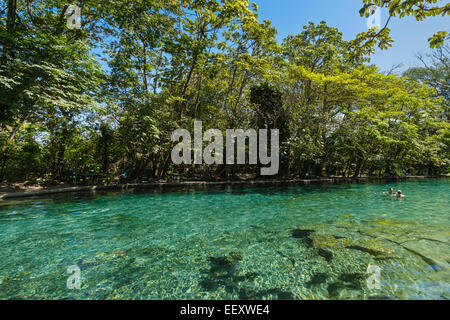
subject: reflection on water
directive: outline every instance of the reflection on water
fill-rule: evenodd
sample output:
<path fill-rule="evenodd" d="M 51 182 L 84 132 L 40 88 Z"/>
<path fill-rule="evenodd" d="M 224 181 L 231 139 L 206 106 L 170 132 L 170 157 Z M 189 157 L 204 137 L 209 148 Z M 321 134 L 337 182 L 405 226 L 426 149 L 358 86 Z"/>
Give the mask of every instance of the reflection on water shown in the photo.
<path fill-rule="evenodd" d="M 450 295 L 449 202 L 449 179 L 381 184 L 313 185 L 309 186 L 158 193 L 115 193 L 72 195 L 60 195 L 50 198 L 30 199 L 0 203 L 0 298 L 51 299 L 448 299 Z M 77 265 L 81 271 L 81 290 L 66 289 L 67 267 Z M 369 264 L 381 267 L 380 290 L 370 290 L 367 285 Z M 383 195 L 391 185 L 396 189 L 402 189 L 407 198 L 398 200 Z"/>

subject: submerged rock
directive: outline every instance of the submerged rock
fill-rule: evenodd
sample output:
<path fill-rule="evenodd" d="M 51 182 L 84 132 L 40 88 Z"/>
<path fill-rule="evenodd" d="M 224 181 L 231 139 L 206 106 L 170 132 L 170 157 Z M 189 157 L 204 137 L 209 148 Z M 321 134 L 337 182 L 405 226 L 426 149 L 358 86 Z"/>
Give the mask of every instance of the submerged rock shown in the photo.
<path fill-rule="evenodd" d="M 374 256 L 378 256 L 383 254 L 383 252 L 379 251 L 364 247 L 356 245 L 351 245 L 353 246 L 346 246 L 347 249 L 357 250 L 363 252 L 367 253 Z"/>
<path fill-rule="evenodd" d="M 318 255 L 323 257 L 325 258 L 327 262 L 329 262 L 331 261 L 333 257 L 333 253 L 329 250 L 320 248 L 318 251 Z"/>
<path fill-rule="evenodd" d="M 231 252 L 227 257 L 228 260 L 232 263 L 236 263 L 240 262 L 244 258 L 242 253 L 240 252 Z"/>
<path fill-rule="evenodd" d="M 307 288 L 311 288 L 322 284 L 326 283 L 330 276 L 328 273 L 321 272 L 319 273 L 313 274 L 310 280 L 305 284 Z"/>
<path fill-rule="evenodd" d="M 312 230 L 306 230 L 300 229 L 296 229 L 292 231 L 292 237 L 298 239 L 305 241 L 308 246 L 312 246 L 313 242 L 312 238 L 311 240 L 311 235 L 316 231 Z"/>
<path fill-rule="evenodd" d="M 419 256 L 422 260 L 433 268 L 433 270 L 437 271 L 444 268 L 448 268 L 448 262 L 450 259 L 449 253 L 448 246 L 434 242 L 426 240 L 421 240 L 417 241 L 408 241 L 402 244 L 405 249 L 414 254 Z"/>
<path fill-rule="evenodd" d="M 299 239 L 307 238 L 308 237 L 316 231 L 312 230 L 306 230 L 300 229 L 296 229 L 292 231 L 292 237 Z"/>
<path fill-rule="evenodd" d="M 317 233 L 310 237 L 312 238 L 314 248 L 318 250 L 318 249 L 325 248 L 330 248 L 341 247 L 342 245 L 342 240 L 338 239 L 331 235 L 317 234 Z"/>
<path fill-rule="evenodd" d="M 220 272 L 231 272 L 240 261 L 244 259 L 242 253 L 238 252 L 232 252 L 226 256 L 216 257 L 210 257 L 209 259 L 211 266 L 211 270 L 213 273 Z"/>

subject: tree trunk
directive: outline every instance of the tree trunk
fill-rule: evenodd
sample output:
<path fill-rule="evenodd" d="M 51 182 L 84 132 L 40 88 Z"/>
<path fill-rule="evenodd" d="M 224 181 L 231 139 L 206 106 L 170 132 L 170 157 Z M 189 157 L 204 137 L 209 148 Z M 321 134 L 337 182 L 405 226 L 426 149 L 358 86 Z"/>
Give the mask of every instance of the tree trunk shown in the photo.
<path fill-rule="evenodd" d="M 180 120 L 183 118 L 184 112 L 186 105 L 186 101 L 185 103 L 184 99 L 187 93 L 187 90 L 189 86 L 191 79 L 197 63 L 198 55 L 195 55 L 193 62 L 189 71 L 188 76 L 184 85 L 181 97 L 179 114 L 179 118 Z"/>
<path fill-rule="evenodd" d="M 13 31 L 15 27 L 16 13 L 17 4 L 17 0 L 8 0 L 7 22 L 7 28 L 8 32 L 12 32 Z"/>
<path fill-rule="evenodd" d="M 103 149 L 103 173 L 106 174 L 109 170 L 109 147 L 108 142 L 106 137 L 104 138 Z"/>
<path fill-rule="evenodd" d="M 67 124 L 64 124 L 64 125 L 59 143 L 58 153 L 56 165 L 56 177 L 60 179 L 64 179 L 65 165 L 65 156 L 66 144 L 68 136 L 68 133 Z"/>
<path fill-rule="evenodd" d="M 355 178 L 359 177 L 361 173 L 361 169 L 363 164 L 363 158 L 359 157 L 357 161 L 355 172 L 353 176 L 353 178 Z"/>

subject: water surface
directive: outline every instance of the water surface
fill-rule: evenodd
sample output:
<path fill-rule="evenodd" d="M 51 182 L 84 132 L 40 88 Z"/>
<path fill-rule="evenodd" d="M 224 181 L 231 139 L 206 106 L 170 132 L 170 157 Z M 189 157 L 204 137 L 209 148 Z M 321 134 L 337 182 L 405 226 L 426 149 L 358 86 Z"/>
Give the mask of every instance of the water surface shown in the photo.
<path fill-rule="evenodd" d="M 61 195 L 52 197 L 0 202 L 0 299 L 17 299 L 448 299 L 450 295 L 450 247 L 449 179 L 371 184 L 310 185 L 306 186 L 202 191 L 183 191 L 167 193 L 122 193 Z M 67 289 L 67 267 L 77 265 L 81 270 L 81 290 Z M 370 276 L 367 271 L 369 265 L 380 267 L 380 288 L 368 287 L 367 281 Z M 402 190 L 407 197 L 401 200 L 384 195 L 390 186 Z"/>

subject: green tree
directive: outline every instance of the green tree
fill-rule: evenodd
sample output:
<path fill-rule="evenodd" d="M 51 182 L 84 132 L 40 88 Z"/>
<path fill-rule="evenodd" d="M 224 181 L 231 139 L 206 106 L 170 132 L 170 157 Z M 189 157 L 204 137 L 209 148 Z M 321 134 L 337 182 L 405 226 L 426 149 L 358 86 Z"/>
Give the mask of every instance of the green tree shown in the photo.
<path fill-rule="evenodd" d="M 392 18 L 403 18 L 406 16 L 412 16 L 418 21 L 422 21 L 428 18 L 438 16 L 445 16 L 450 14 L 450 4 L 436 5 L 439 1 L 437 0 L 363 0 L 364 5 L 359 12 L 361 16 L 369 17 L 372 6 L 377 6 L 381 8 L 387 8 L 389 15 L 384 26 L 379 30 L 374 29 L 358 34 L 354 43 L 360 46 L 367 52 L 374 52 L 375 45 L 382 49 L 386 49 L 392 45 L 393 40 L 390 36 L 390 31 L 389 24 Z M 442 45 L 448 33 L 445 29 L 437 32 L 432 36 L 428 40 L 431 48 L 435 48 Z"/>

